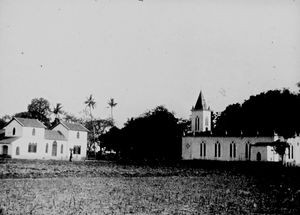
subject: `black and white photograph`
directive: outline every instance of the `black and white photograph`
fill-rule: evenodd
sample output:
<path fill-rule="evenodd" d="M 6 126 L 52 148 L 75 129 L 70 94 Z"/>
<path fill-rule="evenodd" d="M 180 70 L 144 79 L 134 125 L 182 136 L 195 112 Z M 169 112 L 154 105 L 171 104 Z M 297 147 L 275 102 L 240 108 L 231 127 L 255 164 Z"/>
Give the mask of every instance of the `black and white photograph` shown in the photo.
<path fill-rule="evenodd" d="M 0 215 L 19 214 L 53 215 L 132 214 L 144 215 L 161 214 L 181 215 L 208 214 L 300 214 L 300 0 L 0 0 Z"/>

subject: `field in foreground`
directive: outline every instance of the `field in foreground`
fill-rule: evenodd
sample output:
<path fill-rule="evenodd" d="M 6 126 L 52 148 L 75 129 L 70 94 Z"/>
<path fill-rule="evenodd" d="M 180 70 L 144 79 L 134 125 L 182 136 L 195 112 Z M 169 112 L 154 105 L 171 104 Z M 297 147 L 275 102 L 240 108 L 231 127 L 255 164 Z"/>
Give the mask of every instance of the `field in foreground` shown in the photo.
<path fill-rule="evenodd" d="M 167 165 L 159 166 L 155 165 L 149 166 L 125 165 L 102 162 L 76 162 L 72 163 L 53 161 L 38 161 L 11 160 L 0 163 L 0 182 L 1 186 L 0 193 L 0 214 L 141 214 L 300 214 L 300 178 L 297 174 L 298 169 L 287 171 L 280 171 L 276 168 L 270 169 L 252 169 L 240 171 L 235 167 L 206 167 L 186 165 Z"/>

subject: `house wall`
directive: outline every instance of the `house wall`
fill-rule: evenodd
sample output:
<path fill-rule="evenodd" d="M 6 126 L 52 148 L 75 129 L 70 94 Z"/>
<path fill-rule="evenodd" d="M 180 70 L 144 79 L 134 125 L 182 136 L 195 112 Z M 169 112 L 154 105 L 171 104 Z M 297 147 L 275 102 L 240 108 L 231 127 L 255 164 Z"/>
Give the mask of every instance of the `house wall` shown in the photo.
<path fill-rule="evenodd" d="M 11 145 L 12 144 L 0 144 L 0 155 L 4 154 L 3 153 L 3 146 L 7 146 L 8 148 L 8 153 L 6 154 L 11 155 L 11 153 L 12 149 L 10 148 L 12 148 Z"/>
<path fill-rule="evenodd" d="M 52 129 L 53 130 L 58 131 L 62 132 L 62 133 L 66 138 L 67 140 L 69 135 L 69 130 L 64 126 L 61 124 L 59 124 Z"/>
<path fill-rule="evenodd" d="M 69 158 L 69 150 L 67 146 L 67 142 L 65 141 L 60 141 L 56 140 L 57 146 L 57 152 L 56 156 L 52 156 L 53 144 L 54 140 L 46 140 L 44 139 L 36 141 L 36 139 L 28 138 L 23 137 L 25 138 L 20 138 L 11 144 L 12 148 L 11 153 L 12 158 L 25 159 L 45 159 L 64 160 L 68 160 Z M 29 152 L 29 143 L 37 143 L 37 151 L 35 152 Z M 16 150 L 18 146 L 19 148 L 19 155 L 16 154 Z M 48 150 L 46 153 L 46 145 L 48 142 Z M 63 153 L 61 153 L 61 145 L 63 145 Z"/>
<path fill-rule="evenodd" d="M 16 121 L 14 120 L 10 122 L 5 128 L 5 136 L 9 137 L 11 136 L 22 136 L 23 134 L 23 127 Z M 15 128 L 15 133 L 16 131 L 15 135 L 13 135 L 13 128 Z"/>
<path fill-rule="evenodd" d="M 182 160 L 199 159 L 211 160 L 234 161 L 252 160 L 252 156 L 246 158 L 246 144 L 250 145 L 257 142 L 270 142 L 274 140 L 274 137 L 182 137 Z M 219 157 L 215 157 L 215 145 L 217 142 L 220 143 L 221 152 Z M 206 144 L 206 156 L 200 156 L 200 151 L 201 145 L 200 147 L 201 142 Z M 233 156 L 233 147 L 232 150 L 232 157 L 230 157 L 230 144 L 233 143 L 236 145 L 236 157 Z M 251 150 L 250 146 L 248 150 Z M 266 156 L 267 158 L 267 153 Z"/>
<path fill-rule="evenodd" d="M 77 160 L 81 160 L 86 158 L 87 142 L 87 132 L 79 131 L 79 138 L 77 138 L 77 131 L 69 131 L 69 136 L 68 141 L 69 143 L 69 147 L 80 146 L 81 148 L 81 154 L 73 154 L 73 159 Z"/>

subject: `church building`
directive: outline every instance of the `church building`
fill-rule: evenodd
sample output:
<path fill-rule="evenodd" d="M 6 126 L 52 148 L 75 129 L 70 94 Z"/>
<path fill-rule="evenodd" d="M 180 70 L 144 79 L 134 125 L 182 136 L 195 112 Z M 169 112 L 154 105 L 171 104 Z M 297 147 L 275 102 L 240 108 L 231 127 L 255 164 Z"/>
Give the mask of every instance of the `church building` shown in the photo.
<path fill-rule="evenodd" d="M 191 132 L 182 137 L 182 160 L 194 160 L 192 159 L 202 160 L 237 161 L 268 161 L 275 162 L 280 160 L 280 156 L 275 152 L 273 147 L 276 140 L 283 139 L 275 135 L 269 136 L 246 136 L 242 135 L 238 136 L 227 136 L 226 134 L 222 136 L 212 133 L 211 110 L 207 106 L 201 91 L 196 104 L 191 111 Z M 286 156 L 284 158 L 284 162 L 296 165 L 300 165 L 300 146 L 299 148 L 300 137 L 295 137 L 287 140 L 290 145 L 286 152 Z"/>

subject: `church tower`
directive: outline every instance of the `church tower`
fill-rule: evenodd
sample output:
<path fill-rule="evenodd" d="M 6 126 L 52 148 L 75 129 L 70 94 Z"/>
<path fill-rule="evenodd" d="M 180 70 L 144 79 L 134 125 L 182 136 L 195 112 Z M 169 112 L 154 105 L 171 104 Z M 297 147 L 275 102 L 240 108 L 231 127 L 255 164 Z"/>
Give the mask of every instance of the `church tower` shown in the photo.
<path fill-rule="evenodd" d="M 195 107 L 192 107 L 192 113 L 191 117 L 192 127 L 192 131 L 193 133 L 198 132 L 211 131 L 211 112 L 209 108 L 207 108 L 202 92 L 200 90 L 200 93 L 197 101 Z"/>

